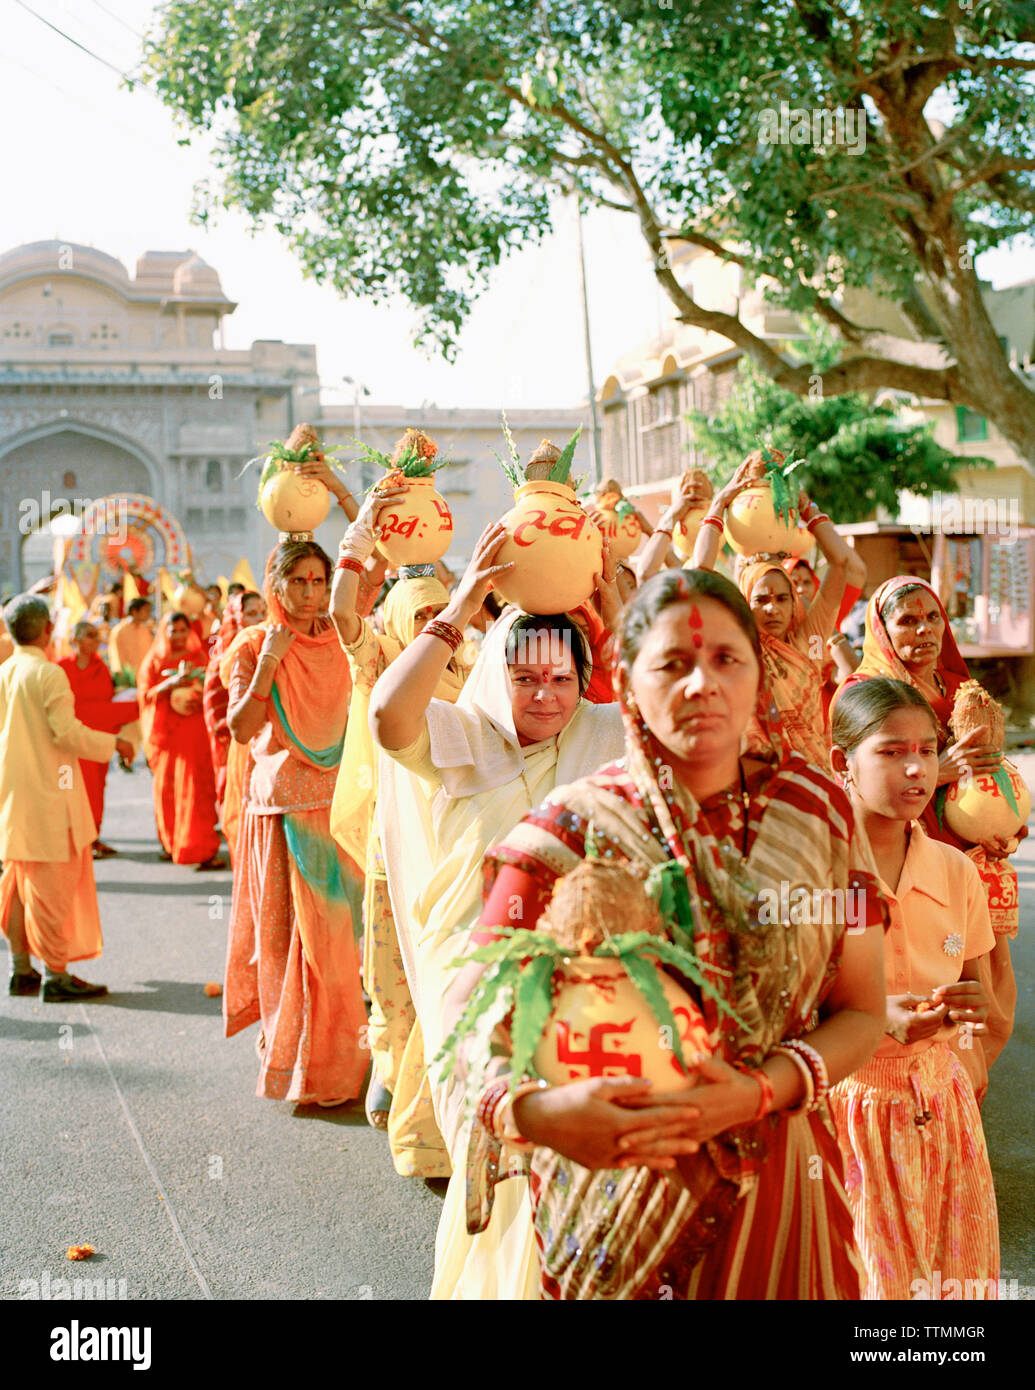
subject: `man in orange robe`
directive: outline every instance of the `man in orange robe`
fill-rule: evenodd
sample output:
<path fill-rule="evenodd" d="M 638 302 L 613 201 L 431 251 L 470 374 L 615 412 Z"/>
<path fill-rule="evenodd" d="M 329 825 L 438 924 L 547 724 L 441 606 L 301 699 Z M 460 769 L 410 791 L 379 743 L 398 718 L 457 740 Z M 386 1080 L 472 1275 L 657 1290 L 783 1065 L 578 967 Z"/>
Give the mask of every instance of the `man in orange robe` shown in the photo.
<path fill-rule="evenodd" d="M 183 612 L 168 613 L 137 675 L 145 749 L 153 773 L 155 815 L 164 858 L 203 869 L 225 868 L 227 862 L 219 856 L 215 783 L 208 733 L 202 710 L 202 682 L 208 656 Z"/>
<path fill-rule="evenodd" d="M 75 716 L 89 728 L 106 732 L 115 732 L 138 718 L 137 701 L 115 702 L 112 676 L 97 654 L 100 638 L 97 628 L 83 619 L 72 628 L 72 645 L 75 655 L 57 662 L 68 677 L 75 701 Z M 93 845 L 94 858 L 108 857 L 118 852 L 100 840 L 99 834 L 103 816 L 106 781 L 109 763 L 80 758 L 79 764 L 98 831 L 98 836 Z"/>
<path fill-rule="evenodd" d="M 90 984 L 68 973 L 68 963 L 99 957 L 103 944 L 90 846 L 98 833 L 77 763 L 79 756 L 103 761 L 116 751 L 127 757 L 132 745 L 110 733 L 91 730 L 77 720 L 67 675 L 45 656 L 53 628 L 46 601 L 35 595 L 20 595 L 4 611 L 16 649 L 0 670 L 0 857 L 5 862 L 0 881 L 0 925 L 9 942 L 12 968 L 9 991 L 13 995 L 34 995 L 40 990 L 40 975 L 31 967 L 31 955 L 43 961 L 47 971 L 43 1002 L 71 1001 L 107 994 L 106 986 Z"/>

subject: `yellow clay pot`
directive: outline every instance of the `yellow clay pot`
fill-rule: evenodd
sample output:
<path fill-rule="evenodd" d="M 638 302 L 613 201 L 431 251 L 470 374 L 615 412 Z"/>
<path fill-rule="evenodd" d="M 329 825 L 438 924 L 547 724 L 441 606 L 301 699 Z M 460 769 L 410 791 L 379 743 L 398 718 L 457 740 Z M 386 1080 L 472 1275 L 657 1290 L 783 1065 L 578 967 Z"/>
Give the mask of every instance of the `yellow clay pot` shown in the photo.
<path fill-rule="evenodd" d="M 260 493 L 260 507 L 270 524 L 278 531 L 296 533 L 313 532 L 327 518 L 331 503 L 331 494 L 319 480 L 299 476 L 290 465 L 284 465 L 263 486 Z"/>
<path fill-rule="evenodd" d="M 496 564 L 514 563 L 515 568 L 498 576 L 495 587 L 501 598 L 532 614 L 546 615 L 570 611 L 589 599 L 595 591 L 594 576 L 602 571 L 602 533 L 580 506 L 571 486 L 545 481 L 531 481 L 515 490 L 515 505 L 501 520 L 508 534 L 496 556 Z"/>
<path fill-rule="evenodd" d="M 677 1040 L 667 1039 L 646 1002 L 617 959 L 578 957 L 565 962 L 555 978 L 554 1006 L 534 1057 L 535 1070 L 553 1085 L 600 1076 L 632 1076 L 651 1080 L 657 1095 L 678 1090 L 692 1080 L 697 1062 L 711 1052 L 706 1027 L 695 1000 L 660 968 L 657 976 L 672 1010 L 681 1037 Z M 670 1043 L 680 1048 L 689 1076 L 679 1069 Z"/>
<path fill-rule="evenodd" d="M 948 787 L 944 807 L 944 822 L 958 835 L 969 842 L 992 839 L 996 834 L 1010 840 L 1027 821 L 1031 808 L 1030 793 L 1017 768 L 1004 758 L 1003 765 L 1009 775 L 1015 799 L 1021 814 L 1016 816 L 990 774 L 962 778 Z"/>
<path fill-rule="evenodd" d="M 405 494 L 392 508 L 381 513 L 378 534 L 378 547 L 393 568 L 403 565 L 430 564 L 444 556 L 452 543 L 454 528 L 450 509 L 436 489 L 434 477 L 418 477 L 405 480 Z"/>
<path fill-rule="evenodd" d="M 726 511 L 725 530 L 726 538 L 732 549 L 742 555 L 785 552 L 789 554 L 798 528 L 797 510 L 780 518 L 773 507 L 771 485 L 765 480 L 747 488 L 735 498 Z"/>

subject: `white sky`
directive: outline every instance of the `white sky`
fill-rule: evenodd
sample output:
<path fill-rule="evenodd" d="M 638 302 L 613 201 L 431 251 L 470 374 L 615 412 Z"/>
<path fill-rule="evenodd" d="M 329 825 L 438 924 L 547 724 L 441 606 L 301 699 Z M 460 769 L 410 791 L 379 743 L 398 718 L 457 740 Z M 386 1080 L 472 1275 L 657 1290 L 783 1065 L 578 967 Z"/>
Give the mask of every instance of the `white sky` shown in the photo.
<path fill-rule="evenodd" d="M 257 337 L 316 343 L 321 380 L 351 400 L 351 390 L 337 385 L 347 373 L 368 386 L 372 402 L 504 408 L 572 405 L 586 396 L 586 371 L 572 208 L 558 207 L 553 237 L 541 247 L 511 256 L 495 273 L 490 289 L 478 302 L 461 337 L 461 352 L 454 366 L 412 348 L 414 317 L 404 303 L 381 309 L 306 282 L 285 244 L 273 232 L 250 237 L 244 217 L 228 213 L 207 233 L 188 221 L 194 183 L 209 172 L 201 149 L 178 147 L 172 117 L 150 91 L 124 91 L 116 74 L 53 32 L 13 0 L 0 0 L 4 43 L 0 58 L 0 116 L 5 196 L 0 202 L 0 251 L 25 242 L 55 238 L 92 245 L 119 258 L 132 275 L 138 255 L 149 249 L 194 249 L 220 273 L 224 290 L 240 306 L 225 322 L 227 347 L 246 348 Z M 672 309 L 657 289 L 634 217 L 600 211 L 584 220 L 595 377 L 598 387 L 619 355 L 661 330 Z M 154 0 L 25 0 L 39 13 L 123 71 L 133 68 L 147 22 Z M 999 286 L 1035 275 L 1035 251 L 987 255 L 977 268 Z"/>

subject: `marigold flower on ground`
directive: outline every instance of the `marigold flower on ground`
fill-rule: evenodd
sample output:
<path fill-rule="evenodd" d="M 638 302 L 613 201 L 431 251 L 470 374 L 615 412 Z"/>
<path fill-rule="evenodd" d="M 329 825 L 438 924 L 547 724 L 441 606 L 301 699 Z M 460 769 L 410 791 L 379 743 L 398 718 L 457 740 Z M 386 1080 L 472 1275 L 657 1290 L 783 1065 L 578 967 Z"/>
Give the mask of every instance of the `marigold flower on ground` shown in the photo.
<path fill-rule="evenodd" d="M 204 992 L 207 997 L 219 997 L 222 993 L 222 985 L 216 982 L 207 982 L 204 987 Z"/>
<path fill-rule="evenodd" d="M 79 1261 L 88 1259 L 95 1253 L 95 1249 L 92 1245 L 86 1244 L 69 1246 L 66 1255 L 67 1259 L 74 1261 Z"/>

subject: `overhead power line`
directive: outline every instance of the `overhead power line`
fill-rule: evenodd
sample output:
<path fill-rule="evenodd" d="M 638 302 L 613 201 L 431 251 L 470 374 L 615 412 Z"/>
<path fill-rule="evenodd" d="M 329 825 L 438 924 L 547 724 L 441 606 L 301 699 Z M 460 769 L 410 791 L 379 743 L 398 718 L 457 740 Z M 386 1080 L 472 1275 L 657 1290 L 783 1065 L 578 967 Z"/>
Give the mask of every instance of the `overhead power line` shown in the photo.
<path fill-rule="evenodd" d="M 110 9 L 99 0 L 92 0 L 93 3 L 101 10 L 115 20 L 137 38 L 142 40 L 143 36 L 131 25 L 119 15 Z"/>
<path fill-rule="evenodd" d="M 134 87 L 139 85 L 137 80 L 97 53 L 70 35 L 39 13 L 23 0 L 16 0 L 17 4 L 49 28 L 79 49 L 117 74 Z"/>

